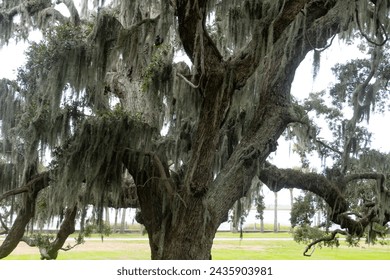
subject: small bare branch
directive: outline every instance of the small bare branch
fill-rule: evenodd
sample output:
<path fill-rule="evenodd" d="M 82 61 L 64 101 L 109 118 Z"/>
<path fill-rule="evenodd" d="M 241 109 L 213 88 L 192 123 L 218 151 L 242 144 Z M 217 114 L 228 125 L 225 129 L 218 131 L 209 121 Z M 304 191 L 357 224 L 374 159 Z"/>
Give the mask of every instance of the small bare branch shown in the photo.
<path fill-rule="evenodd" d="M 29 188 L 26 184 L 25 186 L 15 189 L 13 189 L 7 192 L 3 193 L 0 197 L 0 201 L 1 201 L 11 196 L 27 192 L 29 191 Z"/>
<path fill-rule="evenodd" d="M 315 141 L 322 146 L 340 155 L 342 155 L 342 152 L 338 150 L 337 149 L 330 146 L 324 142 L 320 140 L 316 139 Z"/>
<path fill-rule="evenodd" d="M 199 88 L 199 86 L 200 82 L 198 85 L 195 85 L 186 78 L 186 77 L 179 73 L 176 73 L 177 76 L 181 78 L 189 85 L 193 88 L 195 89 Z"/>
<path fill-rule="evenodd" d="M 348 235 L 349 234 L 345 231 L 338 229 L 336 229 L 329 235 L 319 239 L 315 240 L 309 244 L 308 245 L 303 253 L 304 256 L 308 257 L 312 256 L 313 253 L 315 249 L 315 245 L 321 242 L 329 242 L 335 239 L 337 234 L 346 235 Z M 311 250 L 311 251 L 309 254 L 308 251 Z"/>
<path fill-rule="evenodd" d="M 5 199 L 10 196 L 28 192 L 29 191 L 37 185 L 40 184 L 38 188 L 42 189 L 46 187 L 49 180 L 49 172 L 44 172 L 40 174 L 39 174 L 33 178 L 26 184 L 23 186 L 16 189 L 11 190 L 2 194 L 0 197 L 0 201 L 4 200 Z"/>
<path fill-rule="evenodd" d="M 82 239 L 77 239 L 75 244 L 74 245 L 70 245 L 70 244 L 65 247 L 60 248 L 60 250 L 65 251 L 69 251 L 76 247 L 76 246 L 80 245 L 84 243 L 84 240 Z"/>
<path fill-rule="evenodd" d="M 305 31 L 306 41 L 307 39 L 307 41 L 314 51 L 318 52 L 322 52 L 326 50 L 327 49 L 332 46 L 334 39 L 335 38 L 337 34 L 334 34 L 331 39 L 329 43 L 325 46 L 321 48 L 317 48 L 314 46 L 312 44 L 310 40 L 309 35 L 308 37 Z"/>

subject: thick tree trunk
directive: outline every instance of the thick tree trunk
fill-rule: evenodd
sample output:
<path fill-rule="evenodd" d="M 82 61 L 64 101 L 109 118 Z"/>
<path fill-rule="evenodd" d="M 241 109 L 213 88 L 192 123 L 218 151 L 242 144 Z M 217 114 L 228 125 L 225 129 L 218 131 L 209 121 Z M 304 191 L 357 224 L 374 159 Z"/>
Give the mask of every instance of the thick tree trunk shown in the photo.
<path fill-rule="evenodd" d="M 211 259 L 211 249 L 216 230 L 221 223 L 227 220 L 228 211 L 238 199 L 246 195 L 253 178 L 263 166 L 267 156 L 276 150 L 277 140 L 295 116 L 289 95 L 291 83 L 296 69 L 311 47 L 304 43 L 305 37 L 302 32 L 289 33 L 288 27 L 299 14 L 307 1 L 289 1 L 279 16 L 285 20 L 265 19 L 264 24 L 274 28 L 273 40 L 267 44 L 273 44 L 273 48 L 263 48 L 259 42 L 267 39 L 268 27 L 257 30 L 247 48 L 225 62 L 204 28 L 206 16 L 205 2 L 194 1 L 176 1 L 180 36 L 185 50 L 193 61 L 196 71 L 195 76 L 199 85 L 198 92 L 203 97 L 203 101 L 192 143 L 191 156 L 186 169 L 183 167 L 184 179 L 179 182 L 173 182 L 166 162 L 162 156 L 148 152 L 130 155 L 124 162 L 136 182 L 138 199 L 141 210 L 139 220 L 143 224 L 148 232 L 152 259 Z M 254 115 L 247 129 L 218 174 L 213 174 L 213 167 L 224 123 L 229 114 L 230 104 L 233 94 L 241 94 L 237 90 L 243 87 L 258 66 L 262 73 L 258 88 L 259 102 L 255 104 Z M 326 28 L 326 35 L 320 34 L 316 28 L 306 30 L 306 37 L 316 34 L 319 42 L 324 42 L 331 35 L 330 28 Z M 308 19 L 307 24 L 313 23 L 318 18 L 326 14 L 327 9 L 313 13 L 313 18 Z M 323 40 L 318 38 L 323 35 Z"/>
<path fill-rule="evenodd" d="M 136 218 L 138 222 L 144 225 L 148 234 L 151 251 L 151 259 L 209 259 L 213 240 L 216 231 L 219 224 L 213 217 L 211 211 L 212 205 L 210 205 L 205 197 L 195 195 L 183 187 L 184 178 L 174 183 L 168 172 L 166 164 L 155 154 L 137 154 L 128 156 L 134 160 L 126 161 L 129 172 L 131 173 L 137 186 L 137 194 L 140 207 L 140 211 Z M 144 166 L 139 164 L 141 156 Z"/>
<path fill-rule="evenodd" d="M 174 215 L 170 214 L 164 217 L 161 227 L 157 230 L 153 230 L 146 226 L 149 236 L 149 240 L 151 248 L 151 259 L 178 260 L 200 260 L 211 259 L 211 249 L 217 228 L 208 215 L 208 211 L 200 199 L 194 198 L 191 202 L 187 202 L 185 206 L 181 206 L 181 210 Z"/>

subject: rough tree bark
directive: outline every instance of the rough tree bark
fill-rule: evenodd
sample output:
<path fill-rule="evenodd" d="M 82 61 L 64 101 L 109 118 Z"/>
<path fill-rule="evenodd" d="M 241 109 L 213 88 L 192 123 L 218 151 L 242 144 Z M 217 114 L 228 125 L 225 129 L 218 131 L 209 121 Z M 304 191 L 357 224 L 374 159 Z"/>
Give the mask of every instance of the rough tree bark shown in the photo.
<path fill-rule="evenodd" d="M 277 140 L 289 122 L 293 121 L 295 116 L 289 95 L 291 83 L 296 69 L 312 46 L 304 42 L 306 37 L 316 35 L 316 42 L 321 46 L 325 45 L 327 39 L 340 29 L 336 11 L 328 13 L 334 5 L 328 1 L 320 1 L 308 7 L 310 14 L 307 18 L 308 28 L 305 35 L 302 29 L 291 42 L 291 54 L 283 61 L 289 26 L 309 1 L 287 1 L 278 19 L 268 18 L 261 22 L 252 40 L 241 53 L 224 61 L 204 27 L 206 15 L 205 10 L 206 1 L 176 1 L 179 24 L 179 31 L 184 48 L 197 69 L 198 92 L 204 97 L 198 122 L 189 165 L 183 170 L 185 174 L 181 182 L 174 181 L 169 175 L 168 168 L 163 158 L 158 155 L 146 154 L 148 164 L 141 166 L 138 161 L 127 162 L 127 167 L 134 178 L 138 187 L 138 195 L 141 211 L 139 222 L 144 224 L 148 233 L 152 259 L 209 259 L 214 236 L 219 225 L 227 219 L 227 213 L 237 199 L 245 195 L 253 177 L 271 152 L 275 151 Z M 249 129 L 233 152 L 225 165 L 214 180 L 212 171 L 216 153 L 216 145 L 228 111 L 233 94 L 245 84 L 258 67 L 264 67 L 265 77 L 261 80 L 262 86 L 258 107 Z M 273 25 L 273 47 L 260 54 L 262 39 L 267 38 L 263 34 Z M 157 176 L 161 180 L 154 180 Z"/>

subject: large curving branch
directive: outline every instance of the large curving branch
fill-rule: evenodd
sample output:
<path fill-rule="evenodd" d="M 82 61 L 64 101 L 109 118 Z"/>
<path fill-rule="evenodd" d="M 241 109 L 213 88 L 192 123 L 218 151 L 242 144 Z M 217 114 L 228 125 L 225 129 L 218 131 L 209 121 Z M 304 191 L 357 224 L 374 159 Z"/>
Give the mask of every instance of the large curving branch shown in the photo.
<path fill-rule="evenodd" d="M 360 236 L 364 233 L 364 229 L 375 219 L 378 218 L 378 214 L 375 208 L 371 208 L 365 216 L 359 217 L 359 219 L 353 219 L 348 213 L 349 205 L 344 196 L 343 191 L 348 180 L 359 179 L 359 176 L 353 176 L 345 178 L 334 178 L 334 180 L 329 179 L 323 175 L 312 172 L 304 173 L 302 171 L 291 169 L 278 169 L 274 164 L 267 163 L 264 168 L 263 167 L 259 173 L 259 179 L 273 191 L 277 191 L 284 189 L 294 188 L 309 191 L 323 198 L 331 208 L 331 213 L 330 217 L 333 222 L 339 225 L 343 229 L 348 229 L 348 233 L 352 235 Z M 360 178 L 362 178 L 364 174 L 362 174 Z"/>
<path fill-rule="evenodd" d="M 35 186 L 39 186 L 39 190 L 47 186 L 44 184 L 48 183 L 49 179 L 49 172 L 44 172 L 40 174 L 39 174 L 31 179 L 28 183 L 23 186 L 19 187 L 20 188 L 13 189 L 4 193 L 0 196 L 0 202 L 5 199 L 11 196 L 17 195 L 22 193 L 26 193 L 32 191 L 37 187 Z"/>
<path fill-rule="evenodd" d="M 239 53 L 230 58 L 231 67 L 238 70 L 235 84 L 238 89 L 244 85 L 246 81 L 254 72 L 260 64 L 262 59 L 269 51 L 268 45 L 275 44 L 290 27 L 293 22 L 300 15 L 302 11 L 311 1 L 305 0 L 294 1 L 292 0 L 286 0 L 278 16 L 275 18 L 270 14 L 269 16 L 259 20 L 258 25 L 255 30 L 251 40 Z M 313 7 L 309 5 L 307 14 L 311 17 L 307 17 L 306 21 L 309 26 L 311 24 L 316 20 L 326 15 L 332 7 L 331 5 L 325 7 L 324 1 L 320 1 L 321 3 Z M 269 33 L 272 33 L 272 42 L 267 42 Z M 262 49 L 265 45 L 265 53 L 262 53 Z M 323 7 L 321 5 L 322 2 Z"/>
<path fill-rule="evenodd" d="M 76 8 L 73 0 L 57 0 L 56 4 L 60 4 L 63 3 L 67 8 L 70 14 L 70 18 L 72 23 L 75 25 L 79 25 L 80 23 L 80 16 Z"/>
<path fill-rule="evenodd" d="M 376 180 L 380 181 L 385 179 L 385 175 L 380 173 L 370 172 L 366 172 L 368 173 L 362 173 L 350 174 L 345 176 L 344 179 L 345 182 L 348 183 L 352 181 L 368 179 L 366 180 Z"/>
<path fill-rule="evenodd" d="M 309 191 L 316 194 L 324 199 L 334 210 L 337 209 L 341 213 L 348 211 L 348 205 L 344 198 L 340 188 L 323 175 L 312 172 L 305 173 L 299 170 L 291 169 L 281 169 L 272 164 L 267 162 L 264 167 L 260 171 L 258 175 L 260 180 L 265 184 L 273 191 L 277 192 L 285 188 L 294 188 Z"/>

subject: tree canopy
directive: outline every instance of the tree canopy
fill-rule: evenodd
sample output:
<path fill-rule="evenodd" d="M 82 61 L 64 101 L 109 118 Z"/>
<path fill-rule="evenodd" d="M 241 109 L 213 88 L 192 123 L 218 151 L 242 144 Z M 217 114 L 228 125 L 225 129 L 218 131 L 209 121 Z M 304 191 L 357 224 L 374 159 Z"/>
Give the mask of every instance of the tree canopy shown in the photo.
<path fill-rule="evenodd" d="M 11 40 L 26 40 L 33 29 L 42 31 L 42 41 L 31 43 L 26 53 L 28 62 L 19 69 L 16 81 L 5 79 L 0 80 L 1 160 L 0 202 L 5 205 L 0 221 L 8 236 L 0 246 L 0 258 L 8 256 L 21 240 L 29 240 L 25 234 L 25 227 L 38 216 L 38 206 L 45 214 L 40 218 L 48 220 L 55 216 L 64 217 L 55 239 L 40 246 L 42 258 L 54 259 L 68 236 L 74 231 L 75 219 L 79 219 L 83 232 L 87 205 L 94 205 L 100 220 L 103 207 L 139 208 L 138 221 L 144 225 L 148 234 L 152 259 L 209 259 L 214 236 L 218 226 L 228 218 L 228 212 L 238 200 L 248 195 L 258 178 L 274 192 L 289 187 L 313 192 L 329 205 L 329 218 L 350 236 L 361 236 L 373 223 L 383 226 L 390 220 L 389 197 L 387 182 L 388 155 L 371 149 L 369 145 L 369 129 L 360 125 L 363 119 L 368 121 L 373 110 L 385 111 L 389 75 L 386 48 L 388 42 L 390 1 L 384 0 L 247 0 L 243 1 L 213 0 L 82 1 L 62 0 L 0 1 L 0 42 L 3 46 Z M 314 51 L 317 63 L 321 51 L 331 44 L 336 36 L 342 40 L 362 40 L 369 45 L 369 58 L 334 67 L 340 81 L 328 92 L 314 93 L 301 104 L 290 93 L 296 69 L 310 51 Z M 302 157 L 305 170 L 282 169 L 266 160 L 277 148 L 277 141 L 283 133 L 297 141 L 296 149 Z M 307 170 L 306 153 L 314 150 L 333 161 L 321 170 Z M 333 134 L 333 139 L 321 139 L 314 113 L 326 119 Z M 185 53 L 191 64 L 174 61 L 177 53 Z M 364 196 L 352 195 L 352 184 L 368 192 Z M 5 220 L 17 213 L 10 228 Z M 350 204 L 351 197 L 360 199 L 358 203 Z M 351 110 L 352 117 L 343 114 L 347 108 Z M 44 164 L 50 154 L 50 164 Z"/>

